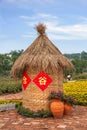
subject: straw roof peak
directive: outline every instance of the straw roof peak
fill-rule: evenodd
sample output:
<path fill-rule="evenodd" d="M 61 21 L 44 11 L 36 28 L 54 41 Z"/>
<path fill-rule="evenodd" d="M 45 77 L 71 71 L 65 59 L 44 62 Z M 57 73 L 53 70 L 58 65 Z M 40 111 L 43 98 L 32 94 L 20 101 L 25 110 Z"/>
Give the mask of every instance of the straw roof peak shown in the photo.
<path fill-rule="evenodd" d="M 11 74 L 14 76 L 12 77 L 17 77 L 17 73 L 18 74 L 28 68 L 30 70 L 28 71 L 33 70 L 37 69 L 35 70 L 40 71 L 42 70 L 48 72 L 48 71 L 52 73 L 57 73 L 59 71 L 60 67 L 65 70 L 66 69 L 73 69 L 74 67 L 72 63 L 64 56 L 62 54 L 58 48 L 53 44 L 45 34 L 45 32 L 46 26 L 40 23 L 36 26 L 36 30 L 38 31 L 39 35 L 31 45 L 21 54 L 15 62 L 13 66 L 12 65 Z"/>
<path fill-rule="evenodd" d="M 37 32 L 41 35 L 45 34 L 46 26 L 44 24 L 40 23 L 36 26 L 36 28 Z"/>

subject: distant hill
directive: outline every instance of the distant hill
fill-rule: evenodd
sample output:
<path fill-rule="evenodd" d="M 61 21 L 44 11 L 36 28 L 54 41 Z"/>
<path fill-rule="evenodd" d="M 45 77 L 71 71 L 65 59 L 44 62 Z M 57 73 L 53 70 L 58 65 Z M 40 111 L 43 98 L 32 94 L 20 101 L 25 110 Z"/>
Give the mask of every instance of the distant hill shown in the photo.
<path fill-rule="evenodd" d="M 76 53 L 68 54 L 64 54 L 67 58 L 72 59 L 80 59 L 87 60 L 87 52 L 83 51 L 80 53 Z"/>

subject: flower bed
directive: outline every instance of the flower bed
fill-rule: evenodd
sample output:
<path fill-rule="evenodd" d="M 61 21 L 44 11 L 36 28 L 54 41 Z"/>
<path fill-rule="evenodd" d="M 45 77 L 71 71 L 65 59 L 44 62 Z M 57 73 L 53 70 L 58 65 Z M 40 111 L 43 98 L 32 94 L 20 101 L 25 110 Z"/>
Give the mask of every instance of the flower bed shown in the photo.
<path fill-rule="evenodd" d="M 0 106 L 2 104 L 15 103 L 17 104 L 15 105 L 20 105 L 22 102 L 22 100 L 12 100 L 14 99 L 10 100 L 6 99 L 7 100 L 0 100 Z"/>
<path fill-rule="evenodd" d="M 63 88 L 64 86 L 64 93 L 67 95 L 72 95 L 76 100 L 78 104 L 83 105 L 87 105 L 87 81 L 77 81 L 75 82 L 70 82 L 64 83 Z"/>

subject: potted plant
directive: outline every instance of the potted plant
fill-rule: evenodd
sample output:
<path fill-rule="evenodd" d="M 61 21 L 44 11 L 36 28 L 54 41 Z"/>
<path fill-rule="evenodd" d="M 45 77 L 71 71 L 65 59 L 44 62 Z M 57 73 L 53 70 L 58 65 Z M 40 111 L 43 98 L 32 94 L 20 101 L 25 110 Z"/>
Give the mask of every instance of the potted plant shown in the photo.
<path fill-rule="evenodd" d="M 62 90 L 59 89 L 56 93 L 56 91 L 51 91 L 51 92 L 48 97 L 48 98 L 51 102 L 50 105 L 50 109 L 54 117 L 56 117 L 60 118 L 64 115 L 62 114 L 69 115 L 71 113 L 72 109 L 72 105 L 76 103 L 75 99 L 71 96 L 69 95 L 65 95 Z"/>
<path fill-rule="evenodd" d="M 63 97 L 63 93 L 62 90 L 59 89 L 58 92 L 54 91 L 50 91 L 52 92 L 50 93 L 48 98 L 51 102 L 50 105 L 50 109 L 54 117 L 58 118 L 62 118 L 63 117 L 64 109 Z"/>
<path fill-rule="evenodd" d="M 73 104 L 77 103 L 76 102 L 74 98 L 72 96 L 68 95 L 63 95 L 64 107 L 64 114 L 66 115 L 70 115 L 70 112 L 71 114 Z"/>

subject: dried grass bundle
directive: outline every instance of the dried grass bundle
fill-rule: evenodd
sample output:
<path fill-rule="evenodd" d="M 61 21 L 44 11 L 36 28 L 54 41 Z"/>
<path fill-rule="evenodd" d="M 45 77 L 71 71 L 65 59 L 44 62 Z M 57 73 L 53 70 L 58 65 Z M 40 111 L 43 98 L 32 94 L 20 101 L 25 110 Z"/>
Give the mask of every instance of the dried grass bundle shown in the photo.
<path fill-rule="evenodd" d="M 36 28 L 37 32 L 41 35 L 45 34 L 46 26 L 40 23 L 36 26 Z"/>

